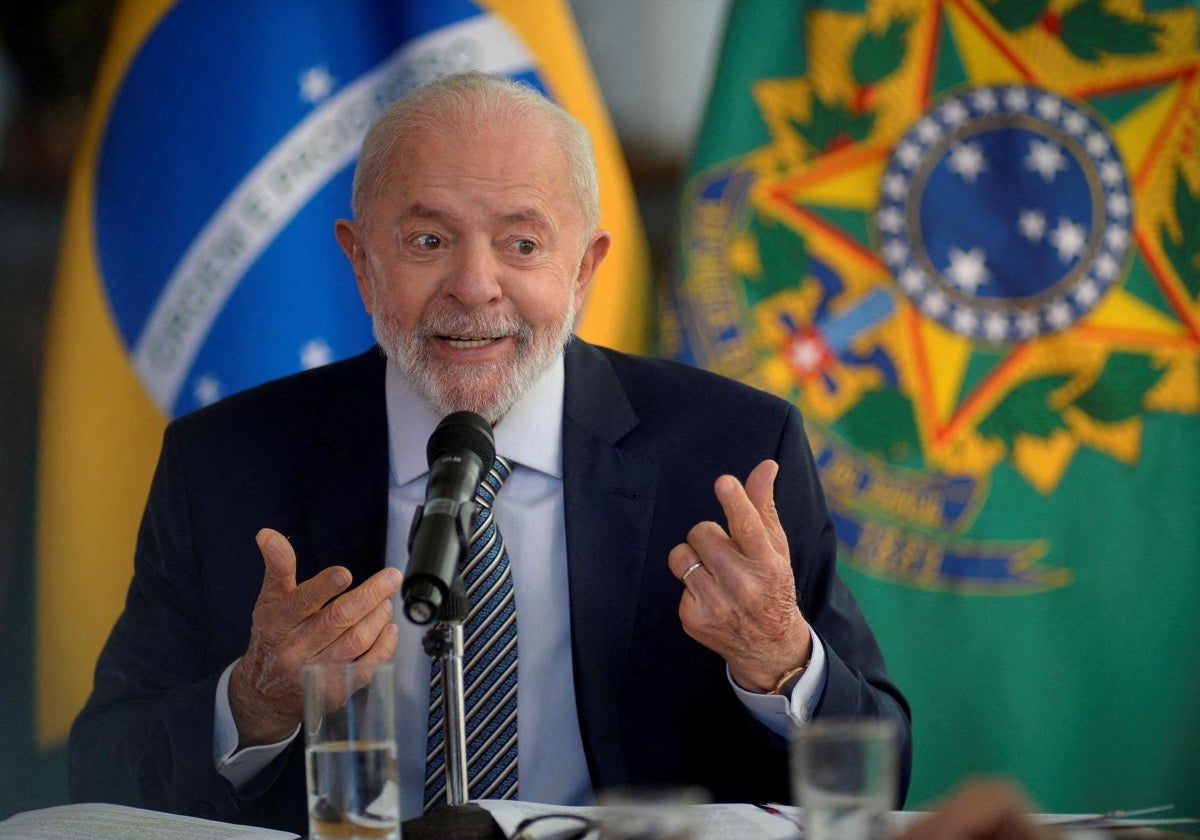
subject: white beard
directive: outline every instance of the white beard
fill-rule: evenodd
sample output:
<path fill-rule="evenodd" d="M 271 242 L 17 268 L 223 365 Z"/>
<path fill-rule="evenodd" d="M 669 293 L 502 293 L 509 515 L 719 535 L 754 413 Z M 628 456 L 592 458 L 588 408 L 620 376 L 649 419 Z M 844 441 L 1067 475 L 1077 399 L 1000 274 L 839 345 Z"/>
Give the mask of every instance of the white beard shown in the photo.
<path fill-rule="evenodd" d="M 463 410 L 475 412 L 492 424 L 499 421 L 563 351 L 570 339 L 576 313 L 573 296 L 557 328 L 536 336 L 532 327 L 516 317 L 494 317 L 456 312 L 427 313 L 412 331 L 406 332 L 395 319 L 385 314 L 374 314 L 373 319 L 374 336 L 387 356 L 401 371 L 412 386 L 441 415 Z M 516 338 L 516 355 L 506 362 L 451 364 L 436 361 L 430 351 L 429 339 L 433 336 L 511 336 Z M 372 306 L 375 313 L 381 313 L 377 297 Z"/>

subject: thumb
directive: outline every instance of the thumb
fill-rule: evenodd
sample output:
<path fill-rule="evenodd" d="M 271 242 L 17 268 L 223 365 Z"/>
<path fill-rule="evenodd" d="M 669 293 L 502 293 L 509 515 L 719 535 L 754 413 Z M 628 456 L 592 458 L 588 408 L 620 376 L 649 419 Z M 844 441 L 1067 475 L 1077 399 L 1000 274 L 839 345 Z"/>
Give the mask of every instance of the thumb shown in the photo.
<path fill-rule="evenodd" d="M 296 588 L 296 554 L 289 541 L 279 532 L 269 528 L 262 528 L 256 536 L 256 541 L 264 561 L 265 570 L 262 588 L 260 592 L 259 601 L 274 601 L 285 597 Z"/>

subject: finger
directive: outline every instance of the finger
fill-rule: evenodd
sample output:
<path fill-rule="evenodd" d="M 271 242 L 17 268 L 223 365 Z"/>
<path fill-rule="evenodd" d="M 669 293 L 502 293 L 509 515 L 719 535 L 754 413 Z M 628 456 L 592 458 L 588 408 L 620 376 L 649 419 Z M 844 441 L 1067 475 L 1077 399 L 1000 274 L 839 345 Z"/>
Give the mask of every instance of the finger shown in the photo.
<path fill-rule="evenodd" d="M 383 630 L 392 623 L 394 612 L 393 600 L 387 599 L 376 606 L 360 619 L 331 640 L 314 658 L 323 661 L 351 661 L 359 658 L 374 646 Z"/>
<path fill-rule="evenodd" d="M 687 534 L 686 543 L 696 556 L 696 560 L 703 562 L 708 573 L 717 580 L 721 580 L 727 568 L 731 565 L 736 568 L 742 564 L 740 549 L 720 525 L 709 520 L 696 524 Z M 680 566 L 678 577 L 682 575 L 689 565 L 696 561 L 692 560 Z"/>
<path fill-rule="evenodd" d="M 388 567 L 373 575 L 356 588 L 341 595 L 323 608 L 321 612 L 322 619 L 329 628 L 339 634 L 356 624 L 385 602 L 390 604 L 390 600 L 400 588 L 403 576 L 398 569 Z"/>
<path fill-rule="evenodd" d="M 788 554 L 786 539 L 774 500 L 774 488 L 779 469 L 778 464 L 770 458 L 759 463 L 746 479 L 745 489 L 748 497 L 758 512 L 775 552 L 781 555 Z"/>
<path fill-rule="evenodd" d="M 358 657 L 358 661 L 373 663 L 379 663 L 391 661 L 397 645 L 399 629 L 396 623 L 390 622 L 382 627 L 370 648 Z"/>
<path fill-rule="evenodd" d="M 358 658 L 370 662 L 386 662 L 392 659 L 397 645 L 399 628 L 395 623 L 388 623 L 382 629 L 371 648 Z"/>
<path fill-rule="evenodd" d="M 700 562 L 700 558 L 693 547 L 687 543 L 681 543 L 674 547 L 668 555 L 668 566 L 673 576 L 682 582 L 683 576 L 695 563 Z"/>
<path fill-rule="evenodd" d="M 334 566 L 322 570 L 316 575 L 300 584 L 293 593 L 287 604 L 289 614 L 294 624 L 298 624 L 308 618 L 319 613 L 329 601 L 345 591 L 353 581 L 352 574 L 343 566 Z"/>
<path fill-rule="evenodd" d="M 727 518 L 729 536 L 742 554 L 752 559 L 765 559 L 771 557 L 775 552 L 774 546 L 758 509 L 748 495 L 742 484 L 734 476 L 724 475 L 717 479 L 715 486 L 716 494 Z"/>
<path fill-rule="evenodd" d="M 676 555 L 677 559 L 672 562 L 668 557 L 668 565 L 672 565 L 672 572 L 685 587 L 694 595 L 699 591 L 695 588 L 701 586 L 701 576 L 712 581 L 712 575 L 705 569 L 702 561 L 690 545 L 679 546 Z M 675 572 L 678 565 L 679 571 Z"/>
<path fill-rule="evenodd" d="M 263 528 L 256 535 L 256 542 L 264 562 L 265 570 L 260 600 L 276 600 L 284 598 L 296 588 L 296 556 L 290 542 L 279 532 L 269 528 Z"/>
<path fill-rule="evenodd" d="M 391 662 L 397 644 L 399 629 L 395 623 L 386 623 L 375 637 L 374 642 L 369 649 L 353 660 L 356 664 L 371 666 L 384 663 Z M 356 683 L 353 687 L 354 692 L 368 683 L 374 673 L 374 668 L 367 668 L 355 669 L 356 675 Z M 345 698 L 338 701 L 335 705 L 344 705 Z"/>

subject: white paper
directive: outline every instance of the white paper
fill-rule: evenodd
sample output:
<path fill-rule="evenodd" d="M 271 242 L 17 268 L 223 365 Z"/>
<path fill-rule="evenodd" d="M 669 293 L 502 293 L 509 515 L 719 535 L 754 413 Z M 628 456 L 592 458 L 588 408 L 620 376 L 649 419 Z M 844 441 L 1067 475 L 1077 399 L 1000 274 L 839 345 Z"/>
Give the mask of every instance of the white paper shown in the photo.
<path fill-rule="evenodd" d="M 777 804 L 763 806 L 745 804 L 687 806 L 697 810 L 695 840 L 797 840 L 803 837 L 803 808 Z M 1131 819 L 1100 815 L 1029 814 L 1032 822 L 1058 828 L 1062 836 L 1078 840 L 1106 840 L 1112 835 L 1103 833 L 1103 829 L 1164 826 L 1198 822 L 1193 819 Z M 599 807 L 568 807 L 509 800 L 474 800 L 476 804 L 488 811 L 507 837 L 513 839 L 518 825 L 527 818 L 544 814 L 574 814 L 598 821 L 606 809 Z M 889 835 L 896 836 L 912 823 L 929 814 L 923 811 L 891 811 L 888 815 Z M 555 840 L 555 835 L 548 831 L 540 833 L 535 829 L 521 840 Z M 586 840 L 595 840 L 597 832 L 587 834 Z"/>
<path fill-rule="evenodd" d="M 697 813 L 694 840 L 795 840 L 799 835 L 798 830 L 788 819 L 771 814 L 753 805 L 744 804 L 688 805 Z M 473 800 L 475 804 L 488 811 L 507 837 L 512 838 L 521 822 L 527 818 L 544 814 L 572 814 L 598 820 L 606 810 L 601 807 L 568 807 L 509 800 Z M 529 840 L 552 839 L 534 829 L 528 836 Z M 597 835 L 593 833 L 588 835 L 589 840 Z"/>
<path fill-rule="evenodd" d="M 300 835 L 269 829 L 243 826 L 123 806 L 106 804 L 76 804 L 19 813 L 0 823 L 0 840 L 293 840 Z"/>

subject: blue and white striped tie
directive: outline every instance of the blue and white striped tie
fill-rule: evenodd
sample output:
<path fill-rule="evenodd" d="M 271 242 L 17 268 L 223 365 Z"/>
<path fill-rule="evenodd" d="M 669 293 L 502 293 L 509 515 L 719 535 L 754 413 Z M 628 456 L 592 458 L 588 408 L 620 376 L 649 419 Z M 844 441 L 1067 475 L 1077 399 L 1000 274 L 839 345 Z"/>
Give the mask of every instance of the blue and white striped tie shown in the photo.
<path fill-rule="evenodd" d="M 463 669 L 468 795 L 470 799 L 517 797 L 517 633 L 515 600 L 507 553 L 490 506 L 513 468 L 506 459 L 498 457 L 478 488 L 467 561 L 462 574 L 469 602 L 469 612 L 464 631 Z M 443 730 L 442 677 L 439 659 L 434 659 L 432 666 L 424 811 L 445 800 L 446 768 Z"/>

